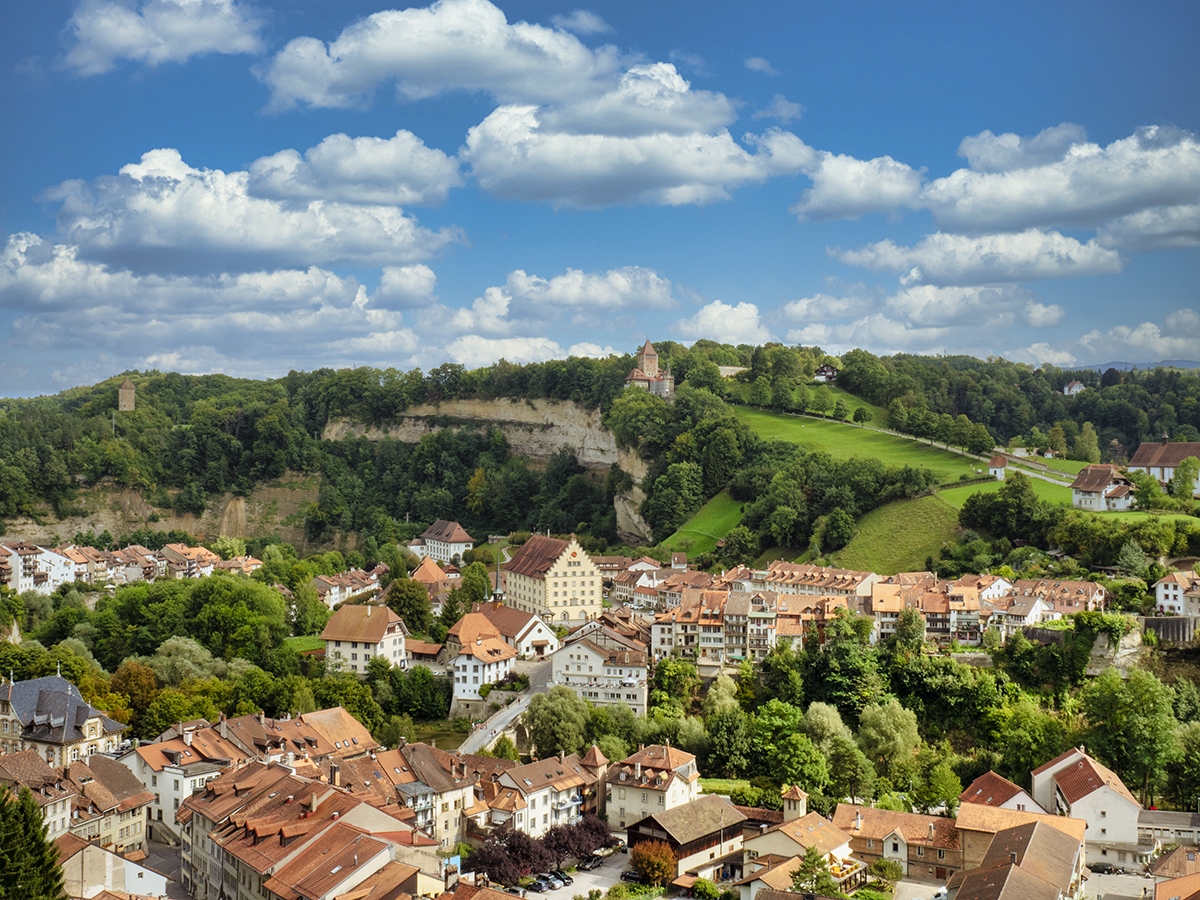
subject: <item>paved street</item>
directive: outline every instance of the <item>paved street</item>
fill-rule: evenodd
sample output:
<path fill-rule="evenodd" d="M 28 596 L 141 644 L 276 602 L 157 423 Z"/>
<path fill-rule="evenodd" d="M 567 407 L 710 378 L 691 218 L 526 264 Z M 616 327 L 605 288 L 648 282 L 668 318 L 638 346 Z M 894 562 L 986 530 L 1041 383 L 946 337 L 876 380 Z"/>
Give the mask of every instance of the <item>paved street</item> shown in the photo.
<path fill-rule="evenodd" d="M 172 900 L 187 900 L 188 895 L 180 882 L 180 849 L 163 843 L 147 841 L 146 850 L 148 855 L 144 863 L 148 867 L 167 876 L 172 880 L 168 884 L 168 897 Z"/>
<path fill-rule="evenodd" d="M 531 697 L 547 690 L 551 673 L 551 664 L 548 659 L 523 661 L 517 663 L 517 671 L 527 673 L 530 678 L 530 688 L 515 701 L 495 714 L 485 722 L 483 728 L 472 730 L 459 748 L 463 753 L 475 753 L 488 746 L 528 708 Z"/>

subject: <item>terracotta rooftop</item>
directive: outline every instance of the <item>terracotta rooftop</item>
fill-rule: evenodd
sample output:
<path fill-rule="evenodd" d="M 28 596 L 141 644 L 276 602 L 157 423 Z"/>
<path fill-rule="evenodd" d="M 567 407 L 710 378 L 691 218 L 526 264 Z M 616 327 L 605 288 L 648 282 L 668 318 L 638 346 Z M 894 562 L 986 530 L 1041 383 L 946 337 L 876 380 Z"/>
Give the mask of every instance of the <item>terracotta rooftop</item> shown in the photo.
<path fill-rule="evenodd" d="M 567 541 L 534 534 L 523 544 L 517 552 L 503 567 L 505 571 L 542 580 L 546 573 L 562 555 L 569 545 Z"/>
<path fill-rule="evenodd" d="M 959 795 L 959 800 L 963 803 L 974 803 L 989 806 L 1000 806 L 1022 791 L 1020 787 L 992 771 L 990 771 L 979 777 Z"/>

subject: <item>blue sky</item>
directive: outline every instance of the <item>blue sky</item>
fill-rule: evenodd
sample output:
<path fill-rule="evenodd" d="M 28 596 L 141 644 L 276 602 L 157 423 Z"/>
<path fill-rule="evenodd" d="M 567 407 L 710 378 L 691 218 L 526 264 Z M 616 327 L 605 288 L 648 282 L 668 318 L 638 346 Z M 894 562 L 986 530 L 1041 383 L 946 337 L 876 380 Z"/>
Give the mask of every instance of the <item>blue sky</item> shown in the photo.
<path fill-rule="evenodd" d="M 95 381 L 131 367 L 269 377 L 294 369 L 367 364 L 405 368 L 631 351 L 646 337 L 819 344 L 829 351 L 964 353 L 1062 365 L 1200 357 L 1200 188 L 1199 7 L 1193 3 L 722 3 L 651 0 L 591 4 L 442 0 L 427 7 L 309 0 L 47 0 L 6 6 L 0 17 L 0 232 L 0 395 L 30 395 Z"/>

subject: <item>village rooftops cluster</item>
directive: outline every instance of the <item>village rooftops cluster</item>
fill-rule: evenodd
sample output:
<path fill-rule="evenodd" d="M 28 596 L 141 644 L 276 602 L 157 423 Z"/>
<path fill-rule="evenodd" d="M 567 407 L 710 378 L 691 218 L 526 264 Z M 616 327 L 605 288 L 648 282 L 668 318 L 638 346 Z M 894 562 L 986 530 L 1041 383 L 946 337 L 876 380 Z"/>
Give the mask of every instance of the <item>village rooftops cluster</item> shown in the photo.
<path fill-rule="evenodd" d="M 48 595 L 60 586 L 78 581 L 90 584 L 122 584 L 171 578 L 201 578 L 219 570 L 249 572 L 261 567 L 261 562 L 248 556 L 226 561 L 205 548 L 172 543 L 155 552 L 141 545 L 131 545 L 118 550 L 104 551 L 89 546 L 69 544 L 50 549 L 26 541 L 0 541 L 0 584 L 16 592 L 32 591 Z"/>

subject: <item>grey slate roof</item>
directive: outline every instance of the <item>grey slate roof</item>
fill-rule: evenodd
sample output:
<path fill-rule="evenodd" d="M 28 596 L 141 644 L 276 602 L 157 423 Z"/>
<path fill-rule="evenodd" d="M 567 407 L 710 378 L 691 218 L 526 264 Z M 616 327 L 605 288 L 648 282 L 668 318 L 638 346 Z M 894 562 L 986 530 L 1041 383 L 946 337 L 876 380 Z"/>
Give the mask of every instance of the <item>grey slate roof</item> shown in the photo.
<path fill-rule="evenodd" d="M 83 699 L 77 687 L 60 676 L 54 675 L 5 685 L 3 690 L 23 728 L 23 739 L 44 743 L 67 744 L 85 739 L 84 729 L 89 718 L 99 717 L 104 734 L 117 734 L 128 728 L 93 707 Z"/>

